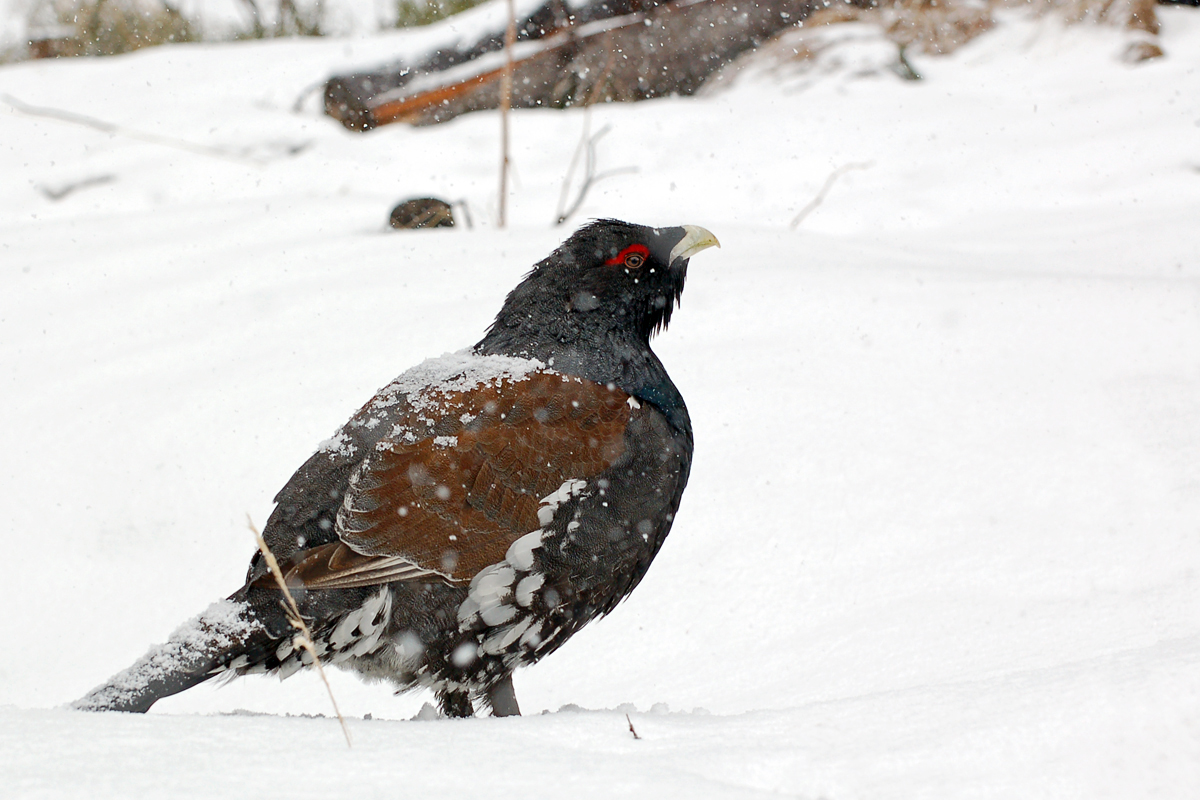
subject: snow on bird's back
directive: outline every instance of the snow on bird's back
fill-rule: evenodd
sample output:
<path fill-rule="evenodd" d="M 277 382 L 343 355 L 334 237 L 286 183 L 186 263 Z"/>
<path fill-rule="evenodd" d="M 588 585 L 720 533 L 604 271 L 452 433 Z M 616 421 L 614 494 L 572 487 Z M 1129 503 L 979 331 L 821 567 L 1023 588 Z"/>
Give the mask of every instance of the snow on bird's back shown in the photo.
<path fill-rule="evenodd" d="M 384 388 L 371 403 L 372 410 L 388 408 L 404 399 L 417 411 L 436 403 L 439 397 L 452 393 L 469 391 L 484 385 L 495 385 L 502 381 L 519 382 L 534 372 L 546 370 L 546 365 L 539 360 L 497 355 L 477 355 L 468 349 L 428 359 L 399 376 Z"/>

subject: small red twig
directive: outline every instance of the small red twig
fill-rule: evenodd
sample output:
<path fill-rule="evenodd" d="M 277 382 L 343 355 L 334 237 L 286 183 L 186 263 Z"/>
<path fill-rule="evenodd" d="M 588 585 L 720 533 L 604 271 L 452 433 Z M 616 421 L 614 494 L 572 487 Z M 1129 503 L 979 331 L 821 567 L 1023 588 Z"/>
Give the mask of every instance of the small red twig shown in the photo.
<path fill-rule="evenodd" d="M 636 731 L 632 722 L 628 714 L 625 714 L 628 723 L 629 729 L 632 735 L 635 740 L 641 740 L 641 738 Z"/>

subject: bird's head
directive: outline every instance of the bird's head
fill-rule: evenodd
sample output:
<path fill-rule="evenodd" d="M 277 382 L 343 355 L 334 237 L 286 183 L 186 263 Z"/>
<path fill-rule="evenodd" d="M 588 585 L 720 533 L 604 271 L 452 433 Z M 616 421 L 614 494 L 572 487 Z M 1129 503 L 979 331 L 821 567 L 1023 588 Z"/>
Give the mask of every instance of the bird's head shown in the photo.
<path fill-rule="evenodd" d="M 519 330 L 564 342 L 573 340 L 584 345 L 592 337 L 627 334 L 647 341 L 655 333 L 666 326 L 683 290 L 689 258 L 707 247 L 720 246 L 715 236 L 699 226 L 656 228 L 607 219 L 592 222 L 579 229 L 548 257 L 537 264 L 508 297 L 491 330 L 491 334 Z"/>

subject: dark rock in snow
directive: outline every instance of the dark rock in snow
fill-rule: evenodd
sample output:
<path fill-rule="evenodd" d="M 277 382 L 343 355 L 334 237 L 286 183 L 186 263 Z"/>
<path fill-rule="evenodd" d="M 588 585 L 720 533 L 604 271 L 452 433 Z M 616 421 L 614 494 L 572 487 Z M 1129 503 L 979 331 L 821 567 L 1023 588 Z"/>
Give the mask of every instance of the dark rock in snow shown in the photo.
<path fill-rule="evenodd" d="M 455 223 L 451 205 L 437 198 L 414 198 L 402 202 L 393 208 L 390 214 L 389 223 L 391 228 L 400 230 L 425 228 L 454 227 Z"/>

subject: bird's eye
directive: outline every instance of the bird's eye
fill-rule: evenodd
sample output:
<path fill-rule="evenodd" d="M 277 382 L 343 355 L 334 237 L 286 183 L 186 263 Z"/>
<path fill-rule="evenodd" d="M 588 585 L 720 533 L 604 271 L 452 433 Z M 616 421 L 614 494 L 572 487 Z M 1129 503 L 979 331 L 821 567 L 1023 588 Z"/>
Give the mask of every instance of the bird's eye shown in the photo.
<path fill-rule="evenodd" d="M 634 269 L 638 268 L 644 264 L 649 255 L 649 251 L 648 247 L 642 244 L 633 244 L 620 251 L 612 258 L 604 263 L 609 266 L 622 266 L 630 269 Z"/>

